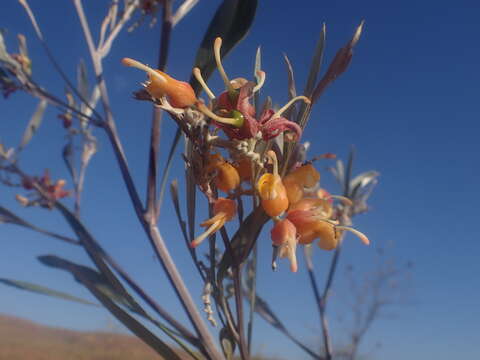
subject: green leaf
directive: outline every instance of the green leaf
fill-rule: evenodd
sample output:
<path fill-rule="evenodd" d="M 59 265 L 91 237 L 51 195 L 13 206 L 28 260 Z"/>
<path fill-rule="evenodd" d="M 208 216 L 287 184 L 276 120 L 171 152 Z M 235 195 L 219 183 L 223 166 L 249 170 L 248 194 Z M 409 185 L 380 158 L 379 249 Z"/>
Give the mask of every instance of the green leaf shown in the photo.
<path fill-rule="evenodd" d="M 30 141 L 38 129 L 42 121 L 44 112 L 46 108 L 47 104 L 46 100 L 42 99 L 38 105 L 27 126 L 24 132 L 19 148 L 20 150 L 24 148 Z"/>
<path fill-rule="evenodd" d="M 14 287 L 18 289 L 24 290 L 40 294 L 58 298 L 74 302 L 80 303 L 86 305 L 99 306 L 98 304 L 76 297 L 66 293 L 55 290 L 39 285 L 27 282 L 22 281 L 3 278 L 0 278 L 0 282 L 6 285 Z"/>
<path fill-rule="evenodd" d="M 216 37 L 222 37 L 221 57 L 226 56 L 233 48 L 237 44 L 245 37 L 253 22 L 255 16 L 258 0 L 224 0 L 217 10 L 205 34 L 195 60 L 195 66 L 201 70 L 202 75 L 205 80 L 209 78 L 216 66 L 213 51 L 213 44 Z M 192 75 L 190 82 L 196 93 L 201 92 L 201 86 Z"/>
<path fill-rule="evenodd" d="M 130 308 L 130 301 L 119 294 L 112 288 L 104 276 L 90 268 L 80 265 L 71 262 L 53 255 L 39 256 L 38 259 L 45 265 L 65 270 L 69 272 L 82 284 L 122 323 L 137 336 L 156 351 L 162 356 L 167 359 L 181 360 L 179 356 L 164 342 L 152 333 L 138 321 L 117 305 L 119 303 L 126 306 L 135 312 L 135 310 Z"/>

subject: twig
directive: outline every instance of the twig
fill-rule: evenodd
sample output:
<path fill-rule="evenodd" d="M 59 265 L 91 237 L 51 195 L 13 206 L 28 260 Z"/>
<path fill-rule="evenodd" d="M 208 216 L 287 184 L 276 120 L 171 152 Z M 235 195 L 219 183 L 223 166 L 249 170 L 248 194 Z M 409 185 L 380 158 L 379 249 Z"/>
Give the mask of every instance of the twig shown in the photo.
<path fill-rule="evenodd" d="M 71 82 L 58 63 L 55 59 L 45 40 L 36 20 L 34 15 L 29 6 L 27 0 L 18 0 L 19 2 L 24 8 L 30 20 L 39 39 L 41 44 L 46 52 L 47 56 L 57 71 L 68 86 L 77 97 L 89 108 L 97 118 L 99 121 L 101 117 L 83 96 Z"/>
<path fill-rule="evenodd" d="M 108 54 L 111 48 L 113 42 L 120 32 L 127 21 L 130 19 L 133 12 L 137 7 L 139 3 L 139 0 L 134 0 L 129 3 L 129 6 L 124 9 L 122 18 L 118 22 L 110 33 L 107 39 L 101 44 L 99 44 L 98 51 L 99 57 L 104 58 Z"/>

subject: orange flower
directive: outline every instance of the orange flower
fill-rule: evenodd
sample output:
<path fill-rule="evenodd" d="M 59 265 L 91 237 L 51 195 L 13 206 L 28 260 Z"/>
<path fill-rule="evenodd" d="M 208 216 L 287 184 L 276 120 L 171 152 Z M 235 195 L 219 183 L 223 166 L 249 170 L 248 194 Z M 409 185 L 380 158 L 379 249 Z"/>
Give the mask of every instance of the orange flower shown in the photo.
<path fill-rule="evenodd" d="M 149 79 L 145 84 L 146 86 L 146 91 L 154 98 L 158 99 L 166 95 L 171 105 L 176 108 L 184 108 L 195 105 L 198 101 L 196 97 L 193 89 L 188 83 L 177 80 L 159 70 L 155 70 L 135 60 L 128 58 L 122 59 L 122 64 L 126 66 L 134 67 L 147 72 Z"/>
<path fill-rule="evenodd" d="M 259 178 L 257 185 L 257 189 L 261 199 L 261 203 L 264 210 L 269 216 L 274 217 L 282 214 L 288 207 L 289 203 L 286 190 L 278 171 L 278 164 L 276 155 L 274 151 L 271 150 L 267 152 L 267 156 L 272 160 L 273 166 L 273 173 L 266 173 Z"/>
<path fill-rule="evenodd" d="M 252 163 L 250 159 L 246 157 L 243 157 L 237 161 L 234 165 L 240 177 L 241 182 L 242 181 L 250 181 L 252 177 Z"/>
<path fill-rule="evenodd" d="M 331 201 L 325 199 L 313 198 L 305 198 L 290 206 L 289 211 L 299 210 L 306 211 L 312 211 L 313 214 L 320 216 L 326 219 L 330 218 L 333 213 L 333 209 Z"/>
<path fill-rule="evenodd" d="M 277 222 L 271 231 L 271 236 L 272 242 L 274 246 L 278 247 L 279 255 L 282 258 L 287 257 L 291 264 L 290 268 L 292 272 L 296 272 L 298 268 L 297 263 L 296 254 L 297 238 L 297 234 L 296 229 L 292 222 L 287 219 L 284 219 Z"/>
<path fill-rule="evenodd" d="M 208 173 L 215 172 L 214 179 L 215 186 L 222 191 L 227 193 L 232 190 L 236 189 L 240 184 L 240 177 L 235 167 L 230 164 L 231 163 L 226 162 L 220 154 L 213 154 L 210 157 L 209 165 L 208 163 L 206 170 Z"/>
<path fill-rule="evenodd" d="M 283 182 L 287 191 L 287 194 L 290 204 L 293 204 L 303 198 L 304 192 L 304 187 L 312 187 L 316 185 L 320 179 L 320 175 L 318 171 L 310 164 L 306 164 L 297 168 L 284 177 Z"/>
<path fill-rule="evenodd" d="M 298 209 L 289 211 L 287 217 L 295 226 L 299 235 L 298 243 L 305 244 L 310 244 L 317 238 L 319 239 L 318 246 L 325 250 L 330 250 L 334 249 L 338 246 L 342 231 L 346 230 L 351 232 L 358 236 L 365 245 L 369 245 L 369 239 L 364 234 L 353 228 L 346 226 L 336 225 L 337 222 L 329 219 L 322 214 L 323 211 L 318 208 L 312 208 L 314 209 L 306 210 Z M 316 199 L 320 201 L 324 199 Z"/>
<path fill-rule="evenodd" d="M 203 240 L 217 231 L 228 221 L 232 220 L 235 215 L 237 210 L 237 206 L 235 201 L 230 199 L 222 198 L 218 198 L 215 202 L 213 206 L 213 212 L 214 216 L 199 225 L 203 227 L 208 227 L 208 229 L 203 233 L 196 238 L 190 244 L 191 247 L 194 248 L 200 244 Z"/>

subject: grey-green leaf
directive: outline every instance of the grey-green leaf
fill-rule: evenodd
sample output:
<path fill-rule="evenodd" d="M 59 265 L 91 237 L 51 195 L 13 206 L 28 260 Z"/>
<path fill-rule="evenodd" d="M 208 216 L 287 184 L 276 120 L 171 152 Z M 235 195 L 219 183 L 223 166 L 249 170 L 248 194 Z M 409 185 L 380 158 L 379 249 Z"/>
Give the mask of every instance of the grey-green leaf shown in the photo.
<path fill-rule="evenodd" d="M 39 103 L 26 128 L 23 135 L 19 148 L 21 150 L 29 143 L 33 136 L 37 131 L 42 121 L 43 117 L 47 104 L 46 100 L 42 99 Z"/>
<path fill-rule="evenodd" d="M 77 72 L 77 77 L 78 91 L 85 101 L 88 101 L 89 95 L 89 86 L 87 74 L 87 71 L 85 63 L 83 59 L 81 59 L 78 65 Z M 85 105 L 82 101 L 81 110 L 82 111 L 83 111 L 85 107 Z"/>
<path fill-rule="evenodd" d="M 65 300 L 66 300 L 86 305 L 99 306 L 99 305 L 90 301 L 62 292 L 46 287 L 32 283 L 22 281 L 3 278 L 0 278 L 0 283 L 4 283 L 6 285 L 14 287 L 18 289 L 24 290 Z"/>
<path fill-rule="evenodd" d="M 121 304 L 126 306 L 132 310 L 129 306 L 130 304 L 129 300 L 124 298 L 113 289 L 106 280 L 104 276 L 90 268 L 70 262 L 70 261 L 51 255 L 46 255 L 38 258 L 43 264 L 68 271 L 96 297 L 110 312 L 130 330 L 142 340 L 166 359 L 181 360 L 179 356 L 163 341 L 152 333 L 138 321 L 116 304 Z"/>
<path fill-rule="evenodd" d="M 322 61 L 323 57 L 325 43 L 326 33 L 326 27 L 324 22 L 317 42 L 308 77 L 306 85 L 304 91 L 304 95 L 310 97 L 312 94 L 318 75 Z"/>

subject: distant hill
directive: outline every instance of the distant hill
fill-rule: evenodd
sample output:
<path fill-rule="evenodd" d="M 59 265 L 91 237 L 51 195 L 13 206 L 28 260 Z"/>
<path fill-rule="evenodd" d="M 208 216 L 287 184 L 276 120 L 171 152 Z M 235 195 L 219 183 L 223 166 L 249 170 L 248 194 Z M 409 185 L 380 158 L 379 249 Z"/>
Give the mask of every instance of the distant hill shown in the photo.
<path fill-rule="evenodd" d="M 162 358 L 141 341 L 132 336 L 119 334 L 100 332 L 83 332 L 51 327 L 37 324 L 33 322 L 15 317 L 0 314 L 0 360 L 158 360 Z"/>
<path fill-rule="evenodd" d="M 0 314 L 0 360 L 162 360 L 162 357 L 152 350 L 140 340 L 133 336 L 121 334 L 104 332 L 92 332 L 76 331 L 37 324 L 31 321 L 3 314 Z M 253 356 L 251 360 L 281 360 L 276 358 L 260 356 Z M 183 356 L 187 359 L 192 359 L 188 356 Z"/>

